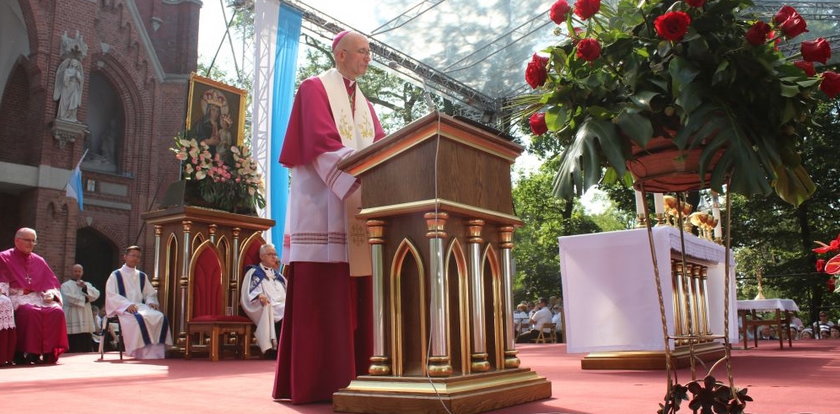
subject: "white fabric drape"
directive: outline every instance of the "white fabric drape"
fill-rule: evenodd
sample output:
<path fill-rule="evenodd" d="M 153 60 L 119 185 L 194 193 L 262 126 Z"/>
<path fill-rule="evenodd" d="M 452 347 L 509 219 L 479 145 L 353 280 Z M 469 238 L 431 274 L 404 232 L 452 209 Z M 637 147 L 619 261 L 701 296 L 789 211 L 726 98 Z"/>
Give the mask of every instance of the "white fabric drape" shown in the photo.
<path fill-rule="evenodd" d="M 633 230 L 560 237 L 559 244 L 568 352 L 631 351 L 664 351 L 660 313 L 654 279 L 654 272 L 646 228 Z M 686 255 L 701 260 L 708 265 L 708 286 L 710 329 L 717 334 L 723 334 L 723 307 L 724 247 L 686 233 Z M 666 311 L 666 318 L 670 333 L 674 333 L 674 318 L 672 302 L 671 256 L 679 251 L 679 230 L 672 227 L 655 227 L 653 231 Z M 731 260 L 729 315 L 730 341 L 737 342 L 738 338 L 734 275 L 735 263 Z"/>

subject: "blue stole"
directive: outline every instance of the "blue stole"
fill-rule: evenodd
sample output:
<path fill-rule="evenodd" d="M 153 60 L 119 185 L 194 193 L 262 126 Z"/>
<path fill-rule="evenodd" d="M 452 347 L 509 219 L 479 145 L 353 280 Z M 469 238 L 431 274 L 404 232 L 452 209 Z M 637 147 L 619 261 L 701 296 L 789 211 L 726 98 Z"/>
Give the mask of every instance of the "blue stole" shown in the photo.
<path fill-rule="evenodd" d="M 255 269 L 255 271 L 251 278 L 248 292 L 251 293 L 258 287 L 263 280 L 267 278 L 267 274 L 265 272 L 259 264 L 255 265 L 251 265 L 248 269 Z M 286 280 L 281 274 L 276 271 L 272 270 L 275 277 L 282 285 L 285 290 L 286 286 Z"/>
<path fill-rule="evenodd" d="M 138 323 L 143 340 L 145 345 L 151 345 L 152 341 L 144 320 L 142 316 L 138 313 L 134 313 L 133 316 Z M 126 297 L 125 285 L 120 271 L 116 270 L 114 273 L 116 277 L 118 292 L 121 296 Z M 168 318 L 164 315 L 163 323 L 159 339 L 157 343 L 165 343 L 166 337 L 168 330 Z M 145 287 L 146 275 L 144 272 L 138 270 L 140 277 L 140 284 L 141 296 Z M 141 303 L 145 303 L 144 298 Z"/>

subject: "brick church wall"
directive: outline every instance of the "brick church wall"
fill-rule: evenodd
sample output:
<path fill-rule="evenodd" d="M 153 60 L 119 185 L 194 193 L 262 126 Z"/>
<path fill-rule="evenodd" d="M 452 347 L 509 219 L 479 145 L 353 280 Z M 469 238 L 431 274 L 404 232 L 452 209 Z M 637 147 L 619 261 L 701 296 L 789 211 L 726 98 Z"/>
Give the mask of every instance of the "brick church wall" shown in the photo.
<path fill-rule="evenodd" d="M 93 191 L 85 191 L 85 210 L 80 212 L 73 199 L 66 198 L 62 189 L 34 188 L 0 194 L 1 211 L 12 213 L 0 219 L 0 247 L 6 248 L 12 245 L 14 227 L 33 226 L 38 232 L 39 243 L 35 251 L 44 256 L 60 277 L 67 274 L 75 259 L 76 231 L 89 226 L 106 237 L 120 250 L 130 244 L 138 243 L 148 252 L 152 251 L 153 230 L 144 226 L 140 215 L 159 201 L 168 184 L 178 178 L 178 166 L 168 149 L 174 136 L 183 128 L 188 74 L 196 68 L 199 3 L 194 1 L 135 0 L 61 1 L 19 0 L 27 27 L 31 52 L 26 64 L 16 67 L 9 79 L 0 106 L 0 161 L 28 165 L 72 169 L 84 151 L 84 138 L 60 147 L 51 130 L 57 107 L 52 99 L 56 73 L 61 62 L 60 47 L 62 33 L 74 38 L 77 29 L 88 46 L 87 56 L 81 60 L 86 80 L 77 117 L 81 123 L 87 120 L 90 74 L 98 70 L 108 78 L 122 101 L 125 111 L 125 136 L 120 156 L 121 162 L 116 174 L 83 170 L 83 187 L 89 179 L 95 181 Z M 144 257 L 143 267 L 151 269 L 153 254 Z"/>

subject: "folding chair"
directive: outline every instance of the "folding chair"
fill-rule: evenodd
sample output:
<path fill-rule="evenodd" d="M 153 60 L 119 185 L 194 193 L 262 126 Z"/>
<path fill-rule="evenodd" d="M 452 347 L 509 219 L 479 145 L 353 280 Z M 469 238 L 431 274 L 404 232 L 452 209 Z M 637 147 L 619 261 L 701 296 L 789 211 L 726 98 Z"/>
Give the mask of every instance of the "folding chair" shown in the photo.
<path fill-rule="evenodd" d="M 555 323 L 543 323 L 538 335 L 534 343 L 548 343 L 549 341 L 552 343 L 556 343 L 557 341 L 555 329 L 556 327 Z M 544 332 L 548 329 L 551 330 L 548 332 Z"/>
<path fill-rule="evenodd" d="M 123 338 L 121 334 L 121 326 L 118 317 L 111 317 L 107 318 L 102 318 L 102 326 L 100 327 L 102 334 L 102 338 L 99 343 L 100 360 L 104 360 L 105 347 L 106 342 L 110 343 L 112 333 L 116 338 L 116 350 L 119 351 L 120 360 L 123 361 L 123 353 L 125 346 Z M 116 324 L 116 329 L 111 329 L 110 324 Z"/>

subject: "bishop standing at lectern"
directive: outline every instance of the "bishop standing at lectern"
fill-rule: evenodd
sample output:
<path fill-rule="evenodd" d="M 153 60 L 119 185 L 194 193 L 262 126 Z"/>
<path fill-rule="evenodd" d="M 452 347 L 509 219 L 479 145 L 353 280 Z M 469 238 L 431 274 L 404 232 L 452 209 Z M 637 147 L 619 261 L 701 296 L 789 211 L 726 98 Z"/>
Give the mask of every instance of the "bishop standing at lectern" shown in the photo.
<path fill-rule="evenodd" d="M 368 146 L 385 135 L 372 106 L 362 93 L 356 81 L 366 72 L 371 59 L 370 44 L 360 33 L 344 31 L 338 34 L 332 44 L 336 67 L 302 82 L 296 95 L 280 159 L 291 171 L 291 187 L 281 261 L 289 266 L 285 317 L 281 333 L 273 398 L 289 400 L 295 404 L 331 400 L 333 392 L 345 386 L 360 373 L 366 372 L 372 350 L 371 271 L 353 254 L 356 250 L 349 245 L 348 228 L 360 205 L 359 182 L 352 176 L 337 169 L 338 162 Z M 363 239 L 358 258 L 369 260 L 369 254 Z"/>

